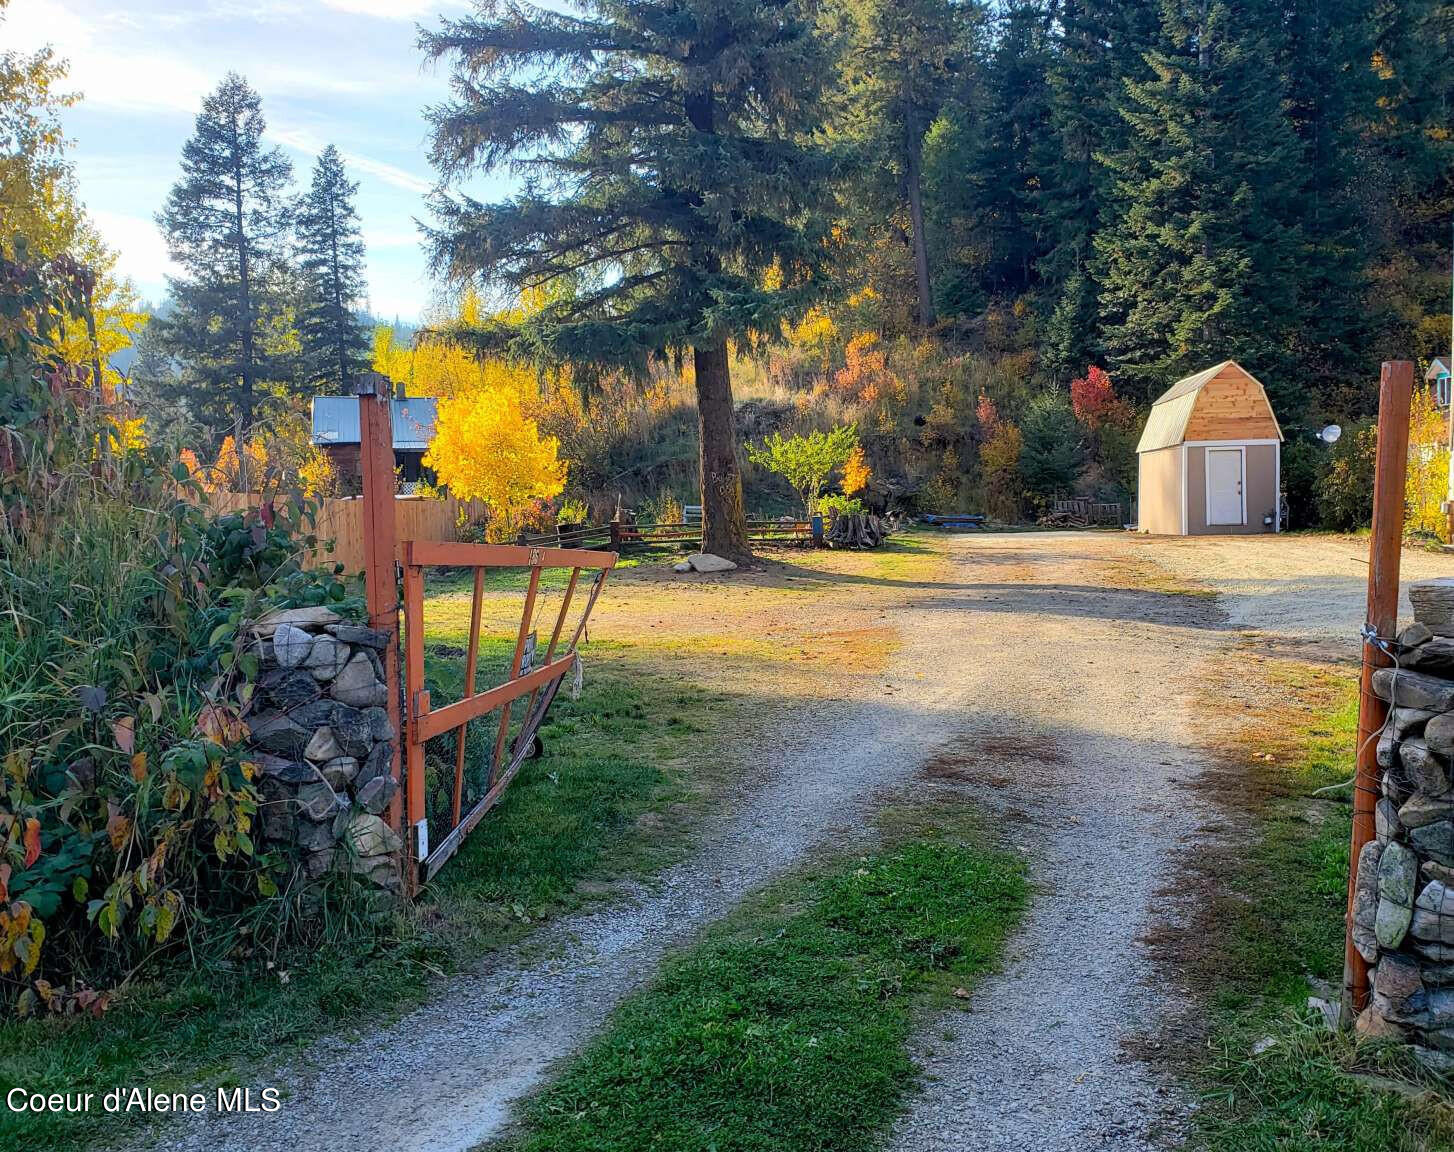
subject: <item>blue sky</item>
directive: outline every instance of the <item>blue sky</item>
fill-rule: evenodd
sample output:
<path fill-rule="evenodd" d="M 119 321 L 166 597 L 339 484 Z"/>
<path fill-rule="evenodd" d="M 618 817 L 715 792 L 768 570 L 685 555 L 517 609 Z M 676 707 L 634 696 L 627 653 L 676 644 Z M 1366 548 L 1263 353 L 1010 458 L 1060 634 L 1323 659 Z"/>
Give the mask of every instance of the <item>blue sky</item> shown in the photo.
<path fill-rule="evenodd" d="M 432 294 L 414 220 L 426 216 L 424 199 L 435 177 L 428 163 L 424 108 L 447 97 L 447 74 L 424 64 L 415 44 L 417 26 L 462 8 L 455 0 L 134 0 L 122 4 L 89 0 L 13 0 L 0 30 L 6 47 L 27 50 L 49 43 L 70 62 L 70 86 L 83 100 L 64 114 L 82 199 L 107 240 L 120 253 L 120 266 L 149 300 L 160 300 L 169 263 L 153 217 L 179 173 L 179 156 L 204 97 L 230 69 L 242 73 L 260 93 L 270 136 L 292 160 L 297 185 L 306 183 L 314 158 L 328 142 L 338 145 L 359 188 L 358 205 L 368 251 L 369 309 L 386 319 L 416 320 Z M 489 192 L 493 180 L 470 189 L 476 195 Z"/>

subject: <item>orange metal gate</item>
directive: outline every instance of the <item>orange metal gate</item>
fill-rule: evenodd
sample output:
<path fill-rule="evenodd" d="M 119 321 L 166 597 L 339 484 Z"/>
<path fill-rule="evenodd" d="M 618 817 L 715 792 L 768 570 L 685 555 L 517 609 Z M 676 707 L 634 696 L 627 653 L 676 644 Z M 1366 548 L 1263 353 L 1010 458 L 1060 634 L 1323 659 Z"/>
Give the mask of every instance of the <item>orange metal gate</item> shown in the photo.
<path fill-rule="evenodd" d="M 617 555 L 598 551 L 413 540 L 403 544 L 405 718 L 404 723 L 404 816 L 411 888 L 428 881 L 497 802 L 523 763 L 538 747 L 538 730 L 565 676 L 572 671 L 586 623 Z M 450 569 L 471 571 L 473 578 L 468 644 L 462 689 L 457 700 L 435 707 L 426 684 L 425 569 L 446 575 Z M 480 692 L 478 688 L 487 573 L 503 570 L 527 573 L 523 607 L 503 679 Z M 534 639 L 544 573 L 553 570 L 570 572 L 564 581 L 559 609 L 543 622 L 551 630 L 543 659 L 535 663 Z M 497 712 L 491 737 L 471 764 L 469 741 L 471 721 L 486 726 Z M 428 742 L 453 735 L 452 774 L 448 757 L 427 757 Z M 431 770 L 437 787 L 432 826 L 429 799 Z M 582 597 L 579 585 L 584 572 L 590 587 Z"/>

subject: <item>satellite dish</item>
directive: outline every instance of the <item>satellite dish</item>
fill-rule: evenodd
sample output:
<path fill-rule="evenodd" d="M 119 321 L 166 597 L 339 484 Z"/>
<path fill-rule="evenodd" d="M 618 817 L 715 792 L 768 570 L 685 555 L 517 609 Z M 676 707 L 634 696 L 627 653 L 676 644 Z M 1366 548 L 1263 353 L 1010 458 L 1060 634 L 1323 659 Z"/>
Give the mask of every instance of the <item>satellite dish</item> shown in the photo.
<path fill-rule="evenodd" d="M 1330 424 L 1322 429 L 1318 435 L 1320 439 L 1326 443 L 1331 444 L 1335 443 L 1340 439 L 1342 432 L 1341 426 L 1335 424 Z"/>

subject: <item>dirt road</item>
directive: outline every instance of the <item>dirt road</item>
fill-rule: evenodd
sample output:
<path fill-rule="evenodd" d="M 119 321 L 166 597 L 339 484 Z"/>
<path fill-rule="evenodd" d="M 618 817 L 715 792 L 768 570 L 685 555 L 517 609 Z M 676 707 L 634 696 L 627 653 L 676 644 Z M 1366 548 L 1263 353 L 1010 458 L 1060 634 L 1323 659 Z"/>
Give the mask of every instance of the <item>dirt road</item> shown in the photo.
<path fill-rule="evenodd" d="M 925 788 L 956 789 L 994 814 L 1003 839 L 1027 853 L 1037 897 L 1001 973 L 978 989 L 970 1010 L 935 1024 L 918 1046 L 927 1081 L 890 1140 L 897 1150 L 1148 1148 L 1174 1137 L 1187 1103 L 1130 1053 L 1181 995 L 1153 970 L 1139 941 L 1154 916 L 1176 911 L 1154 906 L 1179 854 L 1195 846 L 1201 811 L 1195 785 L 1211 723 L 1194 708 L 1199 665 L 1224 651 L 1244 628 L 1278 623 L 1256 597 L 1270 595 L 1226 576 L 1222 599 L 1182 594 L 1232 541 L 1206 542 L 1200 551 L 1111 535 L 1034 535 L 943 538 L 940 556 L 914 566 L 869 568 L 849 557 L 828 573 L 780 565 L 710 587 L 682 582 L 657 591 L 680 602 L 646 621 L 627 580 L 597 617 L 597 634 L 633 627 L 700 627 L 708 604 L 724 637 L 749 631 L 794 659 L 775 660 L 754 691 L 776 695 L 785 727 L 740 741 L 730 751 L 741 781 L 728 818 L 704 835 L 699 853 L 647 890 L 554 926 L 523 955 L 452 980 L 431 1003 L 381 1032 L 320 1045 L 284 1080 L 293 1095 L 277 1115 L 208 1119 L 164 1132 L 161 1146 L 174 1149 L 465 1150 L 499 1133 L 515 1103 L 595 1030 L 618 1001 L 650 976 L 665 951 L 809 853 L 859 835 L 874 804 Z M 1316 583 L 1347 557 L 1314 541 L 1282 540 Z M 1357 631 L 1344 596 L 1304 615 L 1326 637 Z M 871 637 L 879 659 L 837 660 L 834 637 Z M 741 672 L 736 660 L 720 670 L 699 662 L 702 681 Z"/>

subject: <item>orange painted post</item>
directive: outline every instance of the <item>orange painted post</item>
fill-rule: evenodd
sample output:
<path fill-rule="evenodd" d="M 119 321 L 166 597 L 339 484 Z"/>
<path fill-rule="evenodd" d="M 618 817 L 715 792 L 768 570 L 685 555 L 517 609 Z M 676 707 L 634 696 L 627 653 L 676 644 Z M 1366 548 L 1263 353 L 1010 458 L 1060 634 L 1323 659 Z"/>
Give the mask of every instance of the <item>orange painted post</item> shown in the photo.
<path fill-rule="evenodd" d="M 1413 363 L 1397 360 L 1382 365 L 1372 529 L 1370 544 L 1366 626 L 1375 636 L 1392 639 L 1397 629 L 1400 556 L 1402 539 Z M 1368 965 L 1353 944 L 1353 905 L 1360 852 L 1375 835 L 1375 809 L 1380 793 L 1376 740 L 1387 718 L 1388 705 L 1372 692 L 1374 670 L 1391 665 L 1393 659 L 1366 636 L 1363 641 L 1351 848 L 1346 919 L 1343 1017 L 1347 1023 L 1367 1006 L 1369 988 Z"/>
<path fill-rule="evenodd" d="M 406 646 L 405 677 L 407 696 L 407 724 L 404 809 L 406 858 L 410 865 L 406 871 L 406 889 L 412 896 L 419 882 L 419 866 L 428 855 L 428 835 L 422 719 L 429 710 L 429 695 L 424 686 L 423 568 L 414 562 L 414 541 L 405 543 L 404 568 L 405 640 Z"/>
<path fill-rule="evenodd" d="M 388 633 L 389 639 L 384 655 L 388 699 L 386 706 L 395 737 L 390 774 L 399 785 L 403 734 L 400 709 L 399 654 L 399 605 L 396 567 L 395 468 L 391 422 L 391 383 L 378 372 L 366 372 L 357 377 L 360 411 L 360 439 L 363 494 L 361 512 L 366 604 L 371 627 Z M 400 790 L 397 786 L 384 818 L 396 832 L 401 828 Z"/>

